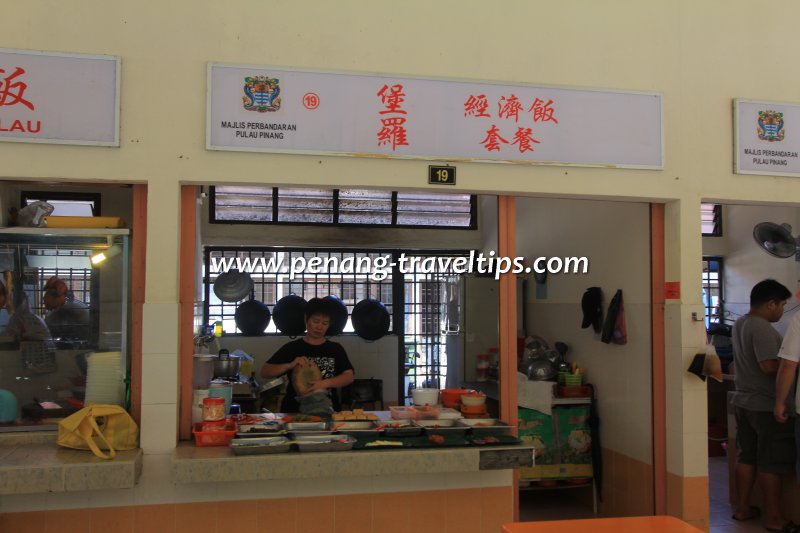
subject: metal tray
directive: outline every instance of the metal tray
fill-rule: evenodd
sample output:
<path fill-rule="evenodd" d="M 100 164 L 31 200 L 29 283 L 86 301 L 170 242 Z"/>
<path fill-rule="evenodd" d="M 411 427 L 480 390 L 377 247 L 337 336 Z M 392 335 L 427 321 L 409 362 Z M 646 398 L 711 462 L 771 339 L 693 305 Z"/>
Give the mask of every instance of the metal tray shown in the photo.
<path fill-rule="evenodd" d="M 231 443 L 231 448 L 235 455 L 254 455 L 263 454 L 284 453 L 290 450 L 291 444 L 288 438 L 281 436 L 274 436 L 270 437 L 249 438 L 239 439 L 233 439 Z"/>
<path fill-rule="evenodd" d="M 278 421 L 268 421 L 268 422 L 253 424 L 243 424 L 238 426 L 237 433 L 237 437 L 257 437 L 272 436 L 282 434 L 286 434 L 282 424 Z"/>
<path fill-rule="evenodd" d="M 413 425 L 411 419 L 394 419 L 396 420 L 380 421 L 378 422 L 378 426 L 382 425 L 386 426 L 382 429 L 384 436 L 390 437 L 419 436 L 422 432 L 422 427 Z"/>
<path fill-rule="evenodd" d="M 316 422 L 291 422 L 285 423 L 285 427 L 287 431 L 293 432 L 312 431 L 327 431 L 329 428 L 327 421 L 320 421 Z"/>
<path fill-rule="evenodd" d="M 511 427 L 504 422 L 491 418 L 486 418 L 484 419 L 462 419 L 458 421 L 459 425 L 469 427 L 472 435 L 477 437 L 486 436 L 508 435 L 510 433 Z"/>
<path fill-rule="evenodd" d="M 426 420 L 414 420 L 413 423 L 424 430 L 427 435 L 439 435 L 455 437 L 464 437 L 469 429 L 468 427 L 458 425 L 456 419 L 430 419 Z"/>
<path fill-rule="evenodd" d="M 322 435 L 318 435 L 296 434 L 294 439 L 300 452 L 319 452 L 342 451 L 351 450 L 356 441 L 354 437 L 350 435 L 340 435 L 336 434 Z"/>
<path fill-rule="evenodd" d="M 377 437 L 380 432 L 376 428 L 374 421 L 337 421 L 332 426 L 335 430 L 336 433 L 348 435 L 358 438 L 362 438 Z"/>

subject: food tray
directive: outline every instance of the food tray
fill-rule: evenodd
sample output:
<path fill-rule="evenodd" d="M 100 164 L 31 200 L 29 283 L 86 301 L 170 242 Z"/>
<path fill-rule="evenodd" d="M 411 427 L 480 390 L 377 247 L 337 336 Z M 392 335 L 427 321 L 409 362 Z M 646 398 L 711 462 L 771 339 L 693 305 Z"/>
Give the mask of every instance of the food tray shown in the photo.
<path fill-rule="evenodd" d="M 237 431 L 235 422 L 227 419 L 224 429 L 211 431 L 202 431 L 202 422 L 195 423 L 192 431 L 194 435 L 197 447 L 214 446 L 229 446 Z"/>
<path fill-rule="evenodd" d="M 402 420 L 406 420 L 411 419 L 410 407 L 406 406 L 389 406 L 390 413 L 392 419 Z"/>
<path fill-rule="evenodd" d="M 344 421 L 340 422 L 335 422 L 332 428 L 336 428 L 335 432 L 347 435 L 351 435 L 357 438 L 364 437 L 377 437 L 380 432 L 373 421 Z"/>
<path fill-rule="evenodd" d="M 294 439 L 300 452 L 319 452 L 344 451 L 352 449 L 357 439 L 349 435 L 339 435 L 335 434 L 323 435 L 304 435 L 296 434 Z"/>
<path fill-rule="evenodd" d="M 354 450 L 387 449 L 400 449 L 407 448 L 409 445 L 407 439 L 403 439 L 382 437 L 372 437 L 363 439 L 359 438 L 353 447 Z"/>
<path fill-rule="evenodd" d="M 288 422 L 284 424 L 285 429 L 291 432 L 314 431 L 318 432 L 323 431 L 328 431 L 329 429 L 328 423 L 325 421 L 319 421 L 315 422 Z"/>
<path fill-rule="evenodd" d="M 449 434 L 445 435 L 424 435 L 416 437 L 409 437 L 404 439 L 406 446 L 417 448 L 444 447 L 455 446 L 467 446 L 469 443 L 466 437 L 462 435 L 454 435 Z M 438 440 L 431 440 L 432 437 Z"/>
<path fill-rule="evenodd" d="M 274 436 L 270 437 L 249 438 L 239 439 L 233 439 L 231 442 L 231 448 L 235 455 L 253 455 L 279 453 L 284 453 L 290 450 L 291 444 L 288 438 L 280 436 Z"/>
<path fill-rule="evenodd" d="M 444 407 L 440 409 L 438 419 L 459 419 L 463 417 L 462 413 L 458 410 L 450 408 Z"/>
<path fill-rule="evenodd" d="M 427 435 L 433 435 L 456 436 L 464 438 L 469 428 L 465 426 L 458 425 L 458 421 L 453 419 L 433 419 L 431 420 L 414 420 L 413 423 L 423 429 Z"/>
<path fill-rule="evenodd" d="M 237 437 L 261 437 L 271 435 L 269 436 L 286 433 L 283 426 L 279 421 L 266 421 L 261 423 L 251 424 L 241 424 L 238 426 Z"/>
<path fill-rule="evenodd" d="M 381 425 L 385 426 L 382 431 L 385 436 L 389 438 L 393 437 L 416 436 L 420 435 L 422 432 L 422 428 L 418 426 L 413 425 L 411 420 L 407 419 L 397 419 L 399 420 L 380 421 L 378 428 Z"/>
<path fill-rule="evenodd" d="M 510 433 L 511 427 L 507 424 L 496 419 L 490 418 L 473 418 L 468 419 L 462 419 L 457 422 L 460 425 L 469 427 L 472 435 L 476 437 L 506 435 Z"/>

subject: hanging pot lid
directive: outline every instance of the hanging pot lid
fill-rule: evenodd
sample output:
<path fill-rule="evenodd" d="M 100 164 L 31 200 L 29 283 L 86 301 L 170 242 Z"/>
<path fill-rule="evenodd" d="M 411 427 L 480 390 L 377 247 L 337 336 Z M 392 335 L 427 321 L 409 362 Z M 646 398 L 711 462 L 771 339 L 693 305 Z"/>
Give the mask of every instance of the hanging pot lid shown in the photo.
<path fill-rule="evenodd" d="M 353 309 L 351 316 L 354 330 L 358 335 L 366 340 L 374 341 L 380 339 L 389 331 L 390 323 L 390 315 L 384 304 L 375 299 L 367 298 L 357 303 Z"/>
<path fill-rule="evenodd" d="M 254 299 L 250 299 L 238 305 L 234 315 L 237 328 L 246 336 L 257 336 L 263 334 L 271 319 L 271 314 L 269 308 L 263 303 Z"/>
<path fill-rule="evenodd" d="M 290 336 L 302 335 L 305 331 L 305 311 L 306 301 L 301 297 L 294 294 L 290 294 L 278 300 L 273 309 L 272 317 L 278 330 L 284 334 Z"/>
<path fill-rule="evenodd" d="M 343 331 L 347 323 L 348 315 L 347 307 L 341 299 L 332 295 L 322 298 L 327 302 L 330 309 L 330 324 L 325 336 L 333 336 L 340 335 Z"/>
<path fill-rule="evenodd" d="M 254 287 L 254 282 L 249 274 L 240 272 L 236 269 L 231 269 L 219 275 L 216 280 L 213 287 L 214 294 L 222 301 L 230 303 L 237 302 L 244 299 L 250 294 Z"/>

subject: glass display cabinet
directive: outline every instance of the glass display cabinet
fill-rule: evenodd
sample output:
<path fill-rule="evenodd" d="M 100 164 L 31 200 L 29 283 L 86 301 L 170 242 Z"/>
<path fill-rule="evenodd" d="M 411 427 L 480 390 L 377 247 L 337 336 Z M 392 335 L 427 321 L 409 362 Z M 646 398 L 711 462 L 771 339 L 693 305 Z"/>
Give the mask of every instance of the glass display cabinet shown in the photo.
<path fill-rule="evenodd" d="M 0 337 L 0 431 L 53 429 L 58 420 L 89 403 L 114 403 L 128 407 L 129 345 L 129 229 L 97 229 L 25 228 L 0 228 Z"/>

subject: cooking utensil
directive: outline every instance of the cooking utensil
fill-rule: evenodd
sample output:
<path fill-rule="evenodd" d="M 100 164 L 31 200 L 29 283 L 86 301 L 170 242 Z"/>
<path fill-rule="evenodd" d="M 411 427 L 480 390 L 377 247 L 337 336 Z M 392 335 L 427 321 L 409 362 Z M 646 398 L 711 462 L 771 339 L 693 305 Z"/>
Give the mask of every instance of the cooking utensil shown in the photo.
<path fill-rule="evenodd" d="M 346 306 L 342 300 L 335 296 L 330 295 L 323 298 L 323 300 L 327 301 L 330 308 L 330 324 L 326 333 L 326 336 L 333 336 L 340 335 L 343 331 L 347 323 L 348 315 L 348 311 Z"/>
<path fill-rule="evenodd" d="M 354 330 L 358 335 L 366 340 L 372 341 L 380 339 L 389 331 L 390 323 L 390 315 L 382 302 L 371 298 L 367 298 L 357 303 L 354 307 L 351 316 Z"/>
<path fill-rule="evenodd" d="M 232 303 L 237 302 L 247 297 L 253 291 L 254 283 L 249 274 L 240 272 L 236 269 L 231 269 L 219 275 L 215 281 L 213 288 L 215 295 L 224 302 Z"/>
<path fill-rule="evenodd" d="M 240 368 L 240 356 L 229 354 L 228 350 L 222 349 L 219 353 L 218 357 L 214 360 L 214 377 L 219 378 L 233 378 L 238 377 Z"/>
<path fill-rule="evenodd" d="M 234 315 L 236 325 L 243 335 L 248 336 L 257 336 L 263 334 L 271 319 L 271 314 L 269 308 L 263 303 L 250 297 L 251 299 L 241 303 L 237 308 Z"/>
<path fill-rule="evenodd" d="M 277 328 L 284 334 L 290 336 L 296 336 L 305 333 L 305 311 L 306 301 L 301 297 L 294 294 L 289 294 L 278 300 L 273 309 L 272 317 Z"/>

